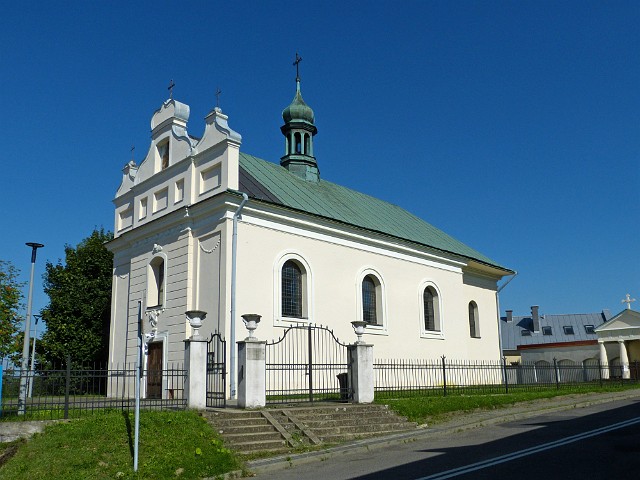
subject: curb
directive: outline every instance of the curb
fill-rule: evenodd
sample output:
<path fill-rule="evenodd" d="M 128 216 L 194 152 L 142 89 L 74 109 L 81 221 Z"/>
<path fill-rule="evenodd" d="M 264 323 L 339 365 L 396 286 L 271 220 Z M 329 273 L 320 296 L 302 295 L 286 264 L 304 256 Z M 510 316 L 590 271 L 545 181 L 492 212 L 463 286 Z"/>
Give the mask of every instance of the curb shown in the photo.
<path fill-rule="evenodd" d="M 546 399 L 534 401 L 526 405 L 533 404 L 537 407 L 542 407 L 535 410 L 510 412 L 504 411 L 510 409 L 520 409 L 525 408 L 522 404 L 500 409 L 477 412 L 483 418 L 468 420 L 474 413 L 467 416 L 467 420 L 459 423 L 454 421 L 440 426 L 419 428 L 414 431 L 387 436 L 357 441 L 317 451 L 285 455 L 247 462 L 247 471 L 253 474 L 272 472 L 314 462 L 323 461 L 337 456 L 370 451 L 392 445 L 412 442 L 431 435 L 444 435 L 486 426 L 535 417 L 551 413 L 609 403 L 617 401 L 640 398 L 640 389 L 611 394 L 596 394 L 595 398 L 571 398 L 563 398 L 560 405 L 556 404 L 551 400 L 549 405 L 545 407 Z"/>

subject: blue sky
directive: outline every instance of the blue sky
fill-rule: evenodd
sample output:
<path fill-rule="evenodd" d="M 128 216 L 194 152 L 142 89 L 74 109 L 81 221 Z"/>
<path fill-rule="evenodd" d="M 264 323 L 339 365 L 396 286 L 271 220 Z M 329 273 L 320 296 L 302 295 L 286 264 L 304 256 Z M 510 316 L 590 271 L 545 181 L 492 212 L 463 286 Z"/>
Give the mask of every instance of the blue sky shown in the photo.
<path fill-rule="evenodd" d="M 220 104 L 232 127 L 243 135 L 242 151 L 277 162 L 282 154 L 281 113 L 295 95 L 293 55 L 301 53 L 302 95 L 315 112 L 319 132 L 313 143 L 323 178 L 398 204 L 519 274 L 501 293 L 501 306 L 523 316 L 537 303 L 542 313 L 572 313 L 622 309 L 621 300 L 627 292 L 640 299 L 640 268 L 638 263 L 640 158 L 640 2 L 545 1 L 189 2 L 2 2 L 0 20 L 2 171 L 3 198 L 0 258 L 14 263 L 28 280 L 30 253 L 24 242 L 44 242 L 37 261 L 34 311 L 47 305 L 41 282 L 45 261 L 64 257 L 64 244 L 75 245 L 97 227 L 113 230 L 113 198 L 133 144 L 135 160 L 140 164 L 150 144 L 150 116 L 168 96 L 168 81 L 175 80 L 174 98 L 191 106 L 189 133 L 201 135 L 205 116 L 215 105 L 215 89 L 222 89 Z"/>

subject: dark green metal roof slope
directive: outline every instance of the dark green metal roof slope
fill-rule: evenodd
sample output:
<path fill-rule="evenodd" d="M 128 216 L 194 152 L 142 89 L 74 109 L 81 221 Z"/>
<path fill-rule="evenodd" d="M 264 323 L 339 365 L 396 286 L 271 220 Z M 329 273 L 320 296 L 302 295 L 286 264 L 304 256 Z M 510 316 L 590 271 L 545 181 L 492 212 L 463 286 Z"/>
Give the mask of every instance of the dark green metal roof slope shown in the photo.
<path fill-rule="evenodd" d="M 397 206 L 370 196 L 324 180 L 315 183 L 306 181 L 290 173 L 281 166 L 241 152 L 240 156 L 241 178 L 241 189 L 245 188 L 251 197 L 342 222 L 459 255 L 510 272 L 511 271 L 405 210 Z"/>

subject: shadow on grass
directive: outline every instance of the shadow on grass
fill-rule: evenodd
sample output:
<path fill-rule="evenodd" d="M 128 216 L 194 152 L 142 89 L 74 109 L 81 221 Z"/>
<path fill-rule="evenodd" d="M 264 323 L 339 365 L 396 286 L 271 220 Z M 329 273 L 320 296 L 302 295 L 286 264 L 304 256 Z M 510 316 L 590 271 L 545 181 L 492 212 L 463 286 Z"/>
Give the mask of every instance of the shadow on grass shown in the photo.
<path fill-rule="evenodd" d="M 128 412 L 124 411 L 122 413 L 123 418 L 124 418 L 127 431 L 129 448 L 131 457 L 133 460 L 134 456 L 134 440 L 133 436 L 131 423 L 130 418 Z"/>

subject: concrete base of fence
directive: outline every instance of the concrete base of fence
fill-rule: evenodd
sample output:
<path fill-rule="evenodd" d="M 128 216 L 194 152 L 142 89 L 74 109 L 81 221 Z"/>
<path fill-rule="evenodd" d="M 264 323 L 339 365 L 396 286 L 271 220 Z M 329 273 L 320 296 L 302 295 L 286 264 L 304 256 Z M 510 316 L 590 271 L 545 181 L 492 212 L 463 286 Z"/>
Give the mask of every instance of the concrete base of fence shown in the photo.
<path fill-rule="evenodd" d="M 237 381 L 238 391 L 238 396 L 237 400 L 239 408 L 258 408 L 266 406 L 266 386 L 265 379 L 266 365 L 265 354 L 266 342 L 249 338 L 238 342 L 238 377 Z"/>
<path fill-rule="evenodd" d="M 191 339 L 185 340 L 185 369 L 187 372 L 187 378 L 185 382 L 184 389 L 188 408 L 199 409 L 206 409 L 207 381 L 207 340 L 203 338 L 201 339 Z"/>
<path fill-rule="evenodd" d="M 351 368 L 351 375 L 350 384 L 353 390 L 353 403 L 371 403 L 374 399 L 374 382 L 373 359 L 373 344 L 356 343 L 348 346 L 348 351 Z"/>

